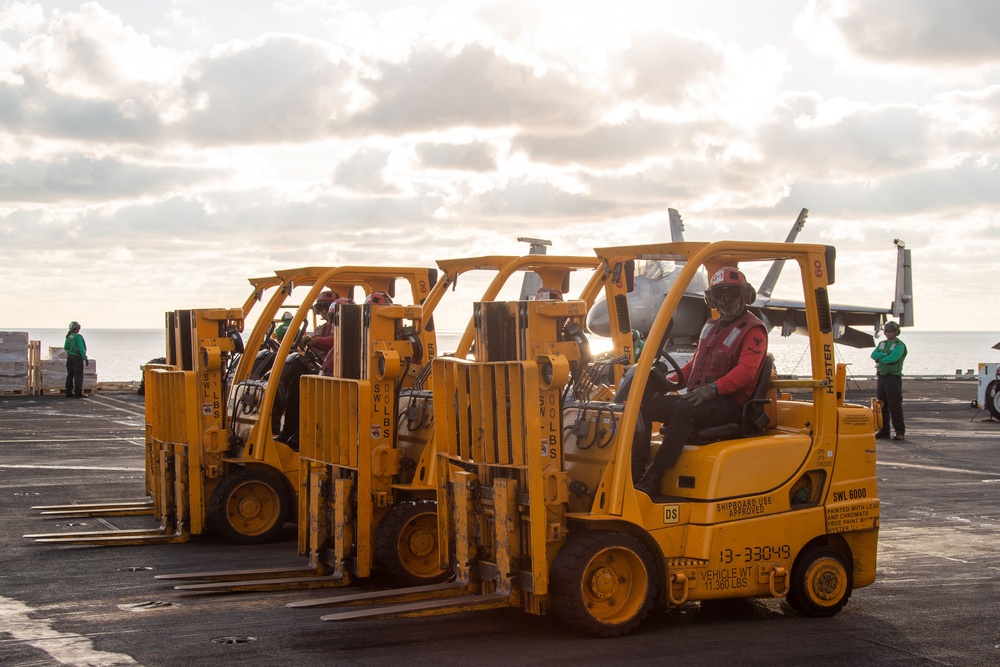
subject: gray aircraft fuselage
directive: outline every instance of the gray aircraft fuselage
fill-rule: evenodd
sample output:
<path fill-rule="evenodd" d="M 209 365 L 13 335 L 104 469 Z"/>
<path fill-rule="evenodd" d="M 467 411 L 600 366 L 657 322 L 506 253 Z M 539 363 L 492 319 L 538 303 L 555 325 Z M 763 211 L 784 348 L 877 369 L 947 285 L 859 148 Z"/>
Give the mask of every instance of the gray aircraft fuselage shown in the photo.
<path fill-rule="evenodd" d="M 680 267 L 662 278 L 652 279 L 646 276 L 636 275 L 634 281 L 634 289 L 626 295 L 632 328 L 639 331 L 643 338 L 647 334 L 666 295 L 673 285 L 680 271 Z M 704 300 L 704 291 L 708 283 L 703 273 L 699 273 L 685 294 L 674 317 L 670 332 L 670 337 L 675 345 L 690 345 L 697 341 L 705 323 L 711 314 L 710 310 Z M 606 301 L 601 300 L 594 304 L 587 317 L 587 327 L 594 334 L 606 337 L 610 336 L 610 327 Z"/>

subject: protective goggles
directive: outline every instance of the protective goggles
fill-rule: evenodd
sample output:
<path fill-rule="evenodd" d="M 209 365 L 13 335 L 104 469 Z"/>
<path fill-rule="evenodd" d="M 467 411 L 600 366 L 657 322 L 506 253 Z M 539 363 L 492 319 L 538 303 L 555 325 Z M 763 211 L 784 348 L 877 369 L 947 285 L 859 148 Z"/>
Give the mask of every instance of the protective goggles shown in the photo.
<path fill-rule="evenodd" d="M 733 300 L 742 298 L 743 294 L 743 287 L 740 285 L 717 285 L 710 288 L 709 293 L 712 298 L 718 301 L 727 300 Z"/>

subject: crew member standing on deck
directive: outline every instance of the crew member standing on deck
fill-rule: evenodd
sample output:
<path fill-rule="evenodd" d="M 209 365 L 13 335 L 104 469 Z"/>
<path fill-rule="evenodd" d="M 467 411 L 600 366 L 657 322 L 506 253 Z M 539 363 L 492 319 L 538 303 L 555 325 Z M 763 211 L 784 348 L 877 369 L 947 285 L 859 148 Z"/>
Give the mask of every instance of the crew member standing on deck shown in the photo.
<path fill-rule="evenodd" d="M 64 349 L 67 353 L 67 375 L 65 387 L 66 391 L 66 398 L 83 398 L 83 382 L 84 366 L 90 364 L 86 352 L 86 342 L 80 333 L 81 325 L 74 320 L 69 326 L 64 345 Z"/>
<path fill-rule="evenodd" d="M 900 325 L 892 320 L 884 325 L 885 340 L 880 342 L 870 357 L 876 361 L 877 371 L 877 398 L 882 404 L 882 427 L 876 434 L 876 439 L 887 439 L 890 434 L 890 420 L 895 433 L 893 440 L 904 440 L 905 428 L 902 404 L 902 379 L 903 363 L 907 353 L 906 345 L 897 337 L 900 331 Z"/>

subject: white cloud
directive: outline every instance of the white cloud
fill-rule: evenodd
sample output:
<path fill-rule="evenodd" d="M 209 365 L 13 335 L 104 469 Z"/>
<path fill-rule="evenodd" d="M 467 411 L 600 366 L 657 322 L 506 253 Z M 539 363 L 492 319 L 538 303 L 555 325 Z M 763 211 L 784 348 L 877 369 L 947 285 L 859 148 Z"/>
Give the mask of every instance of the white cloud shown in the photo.
<path fill-rule="evenodd" d="M 594 93 L 576 85 L 560 73 L 553 71 L 539 75 L 527 67 L 510 61 L 480 45 L 469 45 L 454 55 L 441 51 L 418 49 L 403 63 L 379 62 L 377 77 L 365 77 L 360 81 L 372 95 L 372 104 L 354 117 L 349 123 L 356 131 L 397 132 L 427 131 L 449 127 L 498 127 L 507 126 L 561 128 L 580 126 L 590 121 L 598 99 Z"/>
<path fill-rule="evenodd" d="M 701 152 L 701 142 L 710 137 L 709 141 L 719 141 L 732 136 L 730 129 L 723 124 L 714 124 L 708 121 L 678 122 L 660 121 L 634 115 L 623 122 L 603 124 L 575 133 L 536 132 L 518 135 L 512 142 L 513 148 L 525 151 L 531 160 L 556 164 L 579 163 L 595 166 L 612 167 L 640 163 L 651 157 L 671 158 L 687 156 Z"/>
<path fill-rule="evenodd" d="M 0 201 L 24 203 L 79 201 L 104 201 L 155 196 L 171 190 L 187 186 L 204 179 L 209 170 L 199 167 L 140 164 L 111 157 L 99 157 L 76 153 L 71 153 L 42 160 L 20 159 L 0 163 Z"/>
<path fill-rule="evenodd" d="M 926 166 L 932 120 L 913 106 L 885 106 L 870 108 L 858 108 L 838 117 L 824 116 L 822 102 L 814 106 L 814 100 L 807 100 L 804 106 L 797 97 L 787 99 L 787 106 L 779 106 L 758 132 L 763 155 L 768 163 L 809 178 L 817 178 L 835 183 L 843 181 L 876 181 L 897 173 L 915 170 Z"/>
<path fill-rule="evenodd" d="M 484 142 L 475 141 L 461 144 L 424 143 L 418 144 L 415 149 L 423 166 L 432 169 L 445 169 L 476 172 L 481 171 L 492 171 L 497 168 L 496 151 L 494 145 Z"/>
<path fill-rule="evenodd" d="M 303 0 L 194 3 L 85 3 L 56 11 L 26 2 L 7 3 L 0 16 L 0 235 L 0 279 L 27 287 L 0 295 L 3 312 L 50 313 L 32 307 L 76 272 L 96 313 L 113 312 L 102 299 L 126 286 L 140 306 L 129 312 L 127 326 L 159 326 L 162 309 L 197 305 L 211 291 L 211 305 L 243 301 L 245 278 L 287 265 L 383 262 L 428 264 L 436 257 L 519 251 L 516 235 L 552 237 L 562 252 L 589 252 L 591 246 L 663 240 L 667 206 L 681 209 L 691 238 L 781 238 L 802 205 L 813 211 L 803 239 L 836 242 L 844 267 L 884 261 L 866 280 L 841 277 L 863 303 L 876 282 L 890 279 L 892 259 L 881 256 L 895 234 L 913 246 L 916 266 L 954 267 L 922 280 L 918 324 L 939 329 L 948 312 L 968 312 L 969 328 L 1000 327 L 1000 315 L 976 313 L 956 276 L 985 263 L 999 241 L 996 187 L 1000 99 L 993 9 L 991 3 L 867 2 L 815 0 L 801 13 L 797 30 L 826 56 L 811 56 L 791 36 L 793 11 L 785 3 L 531 2 L 503 0 L 422 3 L 417 7 L 393 0 L 358 3 Z M 67 313 L 50 314 L 61 325 Z"/>
<path fill-rule="evenodd" d="M 384 171 L 389 154 L 386 150 L 362 148 L 336 166 L 333 176 L 334 183 L 339 186 L 353 190 L 360 193 L 387 194 L 398 192 L 397 188 L 387 183 L 384 177 Z"/>
<path fill-rule="evenodd" d="M 1000 4 L 986 0 L 882 0 L 875 2 L 860 0 L 810 0 L 809 6 L 797 22 L 797 31 L 819 50 L 829 52 L 845 49 L 860 58 L 876 63 L 908 65 L 931 69 L 1000 65 L 1000 42 L 996 37 L 1000 30 Z"/>
<path fill-rule="evenodd" d="M 44 24 L 44 12 L 40 4 L 28 1 L 7 2 L 0 10 L 0 31 L 12 31 L 21 35 L 27 35 L 33 33 Z"/>
<path fill-rule="evenodd" d="M 96 2 L 82 4 L 79 12 L 54 12 L 46 34 L 37 36 L 24 44 L 27 65 L 36 76 L 44 77 L 52 91 L 76 97 L 97 98 L 115 97 L 125 91 L 168 85 L 181 73 L 181 63 L 177 55 L 165 49 L 153 46 L 148 36 L 138 34 L 133 28 L 124 24 L 120 17 L 107 11 Z"/>
<path fill-rule="evenodd" d="M 307 141 L 325 136 L 336 114 L 350 100 L 349 81 L 351 70 L 349 65 L 333 59 L 331 49 L 320 43 L 291 36 L 266 36 L 248 43 L 228 43 L 194 62 L 184 84 L 186 96 L 190 105 L 188 114 L 180 125 L 184 135 L 193 141 L 206 143 Z"/>

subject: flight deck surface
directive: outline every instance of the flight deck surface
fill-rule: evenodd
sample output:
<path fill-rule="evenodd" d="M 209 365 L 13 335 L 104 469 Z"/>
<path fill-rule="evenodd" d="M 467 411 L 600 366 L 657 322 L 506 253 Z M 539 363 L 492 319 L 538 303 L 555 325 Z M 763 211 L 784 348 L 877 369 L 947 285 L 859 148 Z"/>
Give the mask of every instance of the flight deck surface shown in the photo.
<path fill-rule="evenodd" d="M 855 591 L 844 610 L 832 618 L 803 618 L 778 598 L 702 605 L 692 603 L 667 611 L 657 611 L 633 635 L 601 641 L 573 633 L 553 617 L 534 617 L 515 608 L 432 618 L 332 623 L 319 621 L 326 609 L 286 609 L 287 602 L 376 589 L 384 581 L 370 580 L 346 589 L 205 595 L 179 592 L 153 575 L 208 570 L 304 566 L 305 559 L 296 555 L 295 527 L 287 524 L 277 543 L 238 547 L 205 535 L 185 544 L 114 547 L 81 547 L 37 544 L 21 536 L 30 533 L 153 527 L 149 516 L 44 520 L 31 506 L 143 497 L 143 404 L 140 395 L 99 393 L 81 400 L 58 397 L 0 397 L 0 664 L 11 667 L 53 665 L 249 665 L 258 666 L 475 664 L 480 665 L 574 664 L 783 665 L 996 665 L 1000 656 L 1000 424 L 970 406 L 977 390 L 973 381 L 907 380 L 904 384 L 907 430 L 905 442 L 878 440 L 878 472 L 882 515 L 876 583 Z M 849 381 L 848 401 L 867 404 L 874 393 L 872 383 Z"/>

